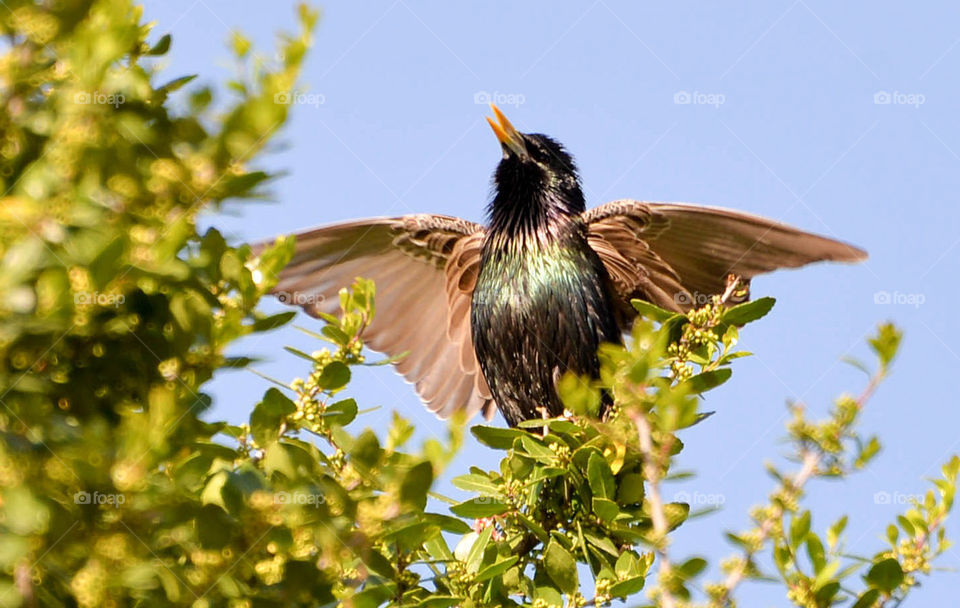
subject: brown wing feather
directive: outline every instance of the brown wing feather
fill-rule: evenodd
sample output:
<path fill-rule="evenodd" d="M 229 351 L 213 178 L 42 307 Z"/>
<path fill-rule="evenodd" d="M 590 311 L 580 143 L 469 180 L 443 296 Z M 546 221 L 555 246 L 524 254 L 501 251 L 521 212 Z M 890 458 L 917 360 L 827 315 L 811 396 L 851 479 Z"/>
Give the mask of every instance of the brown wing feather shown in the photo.
<path fill-rule="evenodd" d="M 584 212 L 589 241 L 605 263 L 625 311 L 628 299 L 640 297 L 670 310 L 685 310 L 700 297 L 723 292 L 728 274 L 734 273 L 747 281 L 756 275 L 782 268 L 793 268 L 819 261 L 857 262 L 867 258 L 866 252 L 851 245 L 803 231 L 756 215 L 721 208 L 684 204 L 618 200 Z"/>
<path fill-rule="evenodd" d="M 470 305 L 483 235 L 483 226 L 453 217 L 423 214 L 389 218 L 375 218 L 323 227 L 297 234 L 296 250 L 272 292 L 285 302 L 297 305 L 313 316 L 339 312 L 338 291 L 358 277 L 373 279 L 377 288 L 377 314 L 363 336 L 369 348 L 393 356 L 408 352 L 394 366 L 415 388 L 428 409 L 444 419 L 461 409 L 471 416 L 479 410 L 489 419 L 494 415 L 494 404 L 474 354 L 470 332 Z"/>

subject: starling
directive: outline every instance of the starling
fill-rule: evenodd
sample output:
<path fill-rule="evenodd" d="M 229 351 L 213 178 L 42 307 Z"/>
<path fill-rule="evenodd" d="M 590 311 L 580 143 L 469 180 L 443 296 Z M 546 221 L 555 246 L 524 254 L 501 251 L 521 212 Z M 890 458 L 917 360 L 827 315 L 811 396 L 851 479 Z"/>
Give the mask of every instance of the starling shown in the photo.
<path fill-rule="evenodd" d="M 397 370 L 413 384 L 427 408 L 444 419 L 459 409 L 492 417 L 496 406 L 510 426 L 532 418 L 563 413 L 554 385 L 566 370 L 594 377 L 598 372 L 597 348 L 604 342 L 620 343 L 636 315 L 629 300 L 638 298 L 672 311 L 683 312 L 708 295 L 722 293 L 731 273 L 746 281 L 758 274 L 824 260 L 855 262 L 867 258 L 862 249 L 747 213 L 697 205 L 619 200 L 587 210 L 575 162 L 560 144 L 546 135 L 519 133 L 494 105 L 495 120 L 488 118 L 504 152 L 494 175 L 494 197 L 489 205 L 487 226 L 450 216 L 423 214 L 356 220 L 297 233 L 296 250 L 273 292 L 314 316 L 338 311 L 337 291 L 359 275 L 376 281 L 378 314 L 363 336 L 370 349 L 392 355 L 409 353 L 395 363 Z"/>

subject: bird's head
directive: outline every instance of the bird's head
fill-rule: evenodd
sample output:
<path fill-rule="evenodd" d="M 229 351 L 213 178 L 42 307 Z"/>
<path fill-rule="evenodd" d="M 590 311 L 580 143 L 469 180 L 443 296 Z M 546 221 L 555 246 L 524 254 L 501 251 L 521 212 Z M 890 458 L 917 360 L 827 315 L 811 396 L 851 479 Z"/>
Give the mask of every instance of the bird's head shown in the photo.
<path fill-rule="evenodd" d="M 497 119 L 486 118 L 501 144 L 503 155 L 494 175 L 496 195 L 492 204 L 494 215 L 499 211 L 516 213 L 543 212 L 556 212 L 573 215 L 583 212 L 585 208 L 584 198 L 574 160 L 561 144 L 546 135 L 521 133 L 517 131 L 505 116 L 494 104 L 490 105 Z"/>

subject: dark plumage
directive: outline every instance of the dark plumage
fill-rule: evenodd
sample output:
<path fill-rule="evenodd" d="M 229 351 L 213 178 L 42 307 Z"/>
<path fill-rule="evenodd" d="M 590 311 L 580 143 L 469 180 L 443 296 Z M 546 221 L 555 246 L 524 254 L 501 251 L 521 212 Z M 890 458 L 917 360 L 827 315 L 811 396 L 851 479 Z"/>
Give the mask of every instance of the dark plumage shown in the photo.
<path fill-rule="evenodd" d="M 489 120 L 505 152 L 494 176 L 495 189 L 487 227 L 456 218 L 426 214 L 364 220 L 328 226 L 298 234 L 296 252 L 273 292 L 301 304 L 310 315 L 337 312 L 337 291 L 360 275 L 377 283 L 378 314 L 364 336 L 370 348 L 392 355 L 408 352 L 395 366 L 415 387 L 428 408 L 443 418 L 462 408 L 470 415 L 481 409 L 489 419 L 497 405 L 511 427 L 528 418 L 562 414 L 554 383 L 567 370 L 593 376 L 598 372 L 597 347 L 604 342 L 617 342 L 636 316 L 628 300 L 638 297 L 670 310 L 685 311 L 701 296 L 722 292 L 731 272 L 748 281 L 757 274 L 824 260 L 855 262 L 867 257 L 861 249 L 746 213 L 701 206 L 620 200 L 587 211 L 573 160 L 558 143 L 544 135 L 518 133 L 494 106 L 498 121 Z"/>
<path fill-rule="evenodd" d="M 474 350 L 495 402 L 510 426 L 537 416 L 541 406 L 553 417 L 564 411 L 555 389 L 556 380 L 567 370 L 591 376 L 599 374 L 597 353 L 600 343 L 622 340 L 608 289 L 609 277 L 599 256 L 587 242 L 587 228 L 581 216 L 585 209 L 584 199 L 572 159 L 554 140 L 542 135 L 505 134 L 504 156 L 495 173 L 495 196 L 489 207 L 490 222 L 481 254 L 480 270 L 472 299 L 471 322 Z"/>

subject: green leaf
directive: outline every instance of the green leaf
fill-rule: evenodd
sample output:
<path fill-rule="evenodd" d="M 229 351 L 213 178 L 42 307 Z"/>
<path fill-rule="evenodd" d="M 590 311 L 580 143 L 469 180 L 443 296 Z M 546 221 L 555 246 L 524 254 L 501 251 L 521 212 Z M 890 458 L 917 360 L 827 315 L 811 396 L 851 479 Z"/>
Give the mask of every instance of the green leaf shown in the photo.
<path fill-rule="evenodd" d="M 579 580 L 576 565 L 576 561 L 571 554 L 554 539 L 551 539 L 544 552 L 544 565 L 547 573 L 559 589 L 568 594 L 576 591 L 579 587 Z"/>
<path fill-rule="evenodd" d="M 510 505 L 488 497 L 477 497 L 462 502 L 450 507 L 450 511 L 461 517 L 468 518 L 480 518 L 487 517 L 504 513 L 510 510 Z"/>
<path fill-rule="evenodd" d="M 463 520 L 442 514 L 434 513 L 424 513 L 422 516 L 424 521 L 437 526 L 444 531 L 456 534 L 467 534 L 471 529 Z"/>
<path fill-rule="evenodd" d="M 496 495 L 498 492 L 498 488 L 488 477 L 480 474 L 473 473 L 459 476 L 450 481 L 457 488 L 466 491 L 477 492 L 486 495 Z"/>
<path fill-rule="evenodd" d="M 837 546 L 839 539 L 846 527 L 849 518 L 845 515 L 839 519 L 828 529 L 827 536 L 828 547 L 833 548 Z"/>
<path fill-rule="evenodd" d="M 511 556 L 504 559 L 484 568 L 478 572 L 474 578 L 474 582 L 481 582 L 502 574 L 505 571 L 519 560 L 519 556 Z"/>
<path fill-rule="evenodd" d="M 379 460 L 382 452 L 377 435 L 367 428 L 358 436 L 350 448 L 348 452 L 351 458 L 354 459 L 355 463 L 367 468 L 373 467 Z"/>
<path fill-rule="evenodd" d="M 592 500 L 592 509 L 595 514 L 603 520 L 609 522 L 614 520 L 620 512 L 620 510 L 616 503 L 608 499 L 594 497 Z"/>
<path fill-rule="evenodd" d="M 517 512 L 515 515 L 519 521 L 521 521 L 527 529 L 531 531 L 541 542 L 546 543 L 549 538 L 547 531 L 539 524 L 520 512 Z"/>
<path fill-rule="evenodd" d="M 491 525 L 486 527 L 480 532 L 468 551 L 465 561 L 466 571 L 472 574 L 478 572 L 483 558 L 484 552 L 490 540 L 495 527 Z"/>
<path fill-rule="evenodd" d="M 816 572 L 816 576 L 813 583 L 813 589 L 816 591 L 821 590 L 826 584 L 830 583 L 841 565 L 839 561 L 831 561 L 818 571 Z"/>
<path fill-rule="evenodd" d="M 808 509 L 798 516 L 793 516 L 790 527 L 790 547 L 795 550 L 806 538 L 810 530 L 811 522 L 811 514 Z"/>
<path fill-rule="evenodd" d="M 891 593 L 904 582 L 904 574 L 898 561 L 894 558 L 888 558 L 875 563 L 870 569 L 865 577 L 866 582 L 872 586 L 886 593 Z"/>
<path fill-rule="evenodd" d="M 617 597 L 625 598 L 637 593 L 643 589 L 645 582 L 645 576 L 637 576 L 617 582 L 610 587 L 610 596 Z"/>
<path fill-rule="evenodd" d="M 534 438 L 528 434 L 525 434 L 520 437 L 524 452 L 538 461 L 550 464 L 556 462 L 557 456 L 554 451 L 542 444 L 540 440 Z"/>
<path fill-rule="evenodd" d="M 250 417 L 251 432 L 256 442 L 261 445 L 265 446 L 277 440 L 279 436 L 280 427 L 285 417 L 296 412 L 296 405 L 279 390 L 275 388 L 269 388 L 265 394 L 261 402 L 256 405 Z"/>
<path fill-rule="evenodd" d="M 886 533 L 887 539 L 891 545 L 895 547 L 899 536 L 899 529 L 895 525 L 891 524 L 886 528 Z"/>
<path fill-rule="evenodd" d="M 534 601 L 539 603 L 534 605 L 540 605 L 539 602 L 546 606 L 550 607 L 563 606 L 563 598 L 559 591 L 551 585 L 547 584 L 537 584 L 534 591 Z"/>
<path fill-rule="evenodd" d="M 821 586 L 815 586 L 816 592 L 815 596 L 818 606 L 828 606 L 833 605 L 833 599 L 839 592 L 841 588 L 840 583 L 836 581 L 831 581 Z"/>
<path fill-rule="evenodd" d="M 400 490 L 400 496 L 401 500 L 413 505 L 421 511 L 425 508 L 427 499 L 427 494 L 432 484 L 434 476 L 432 463 L 425 461 L 413 466 L 408 470 L 401 483 Z"/>
<path fill-rule="evenodd" d="M 251 44 L 250 40 L 237 30 L 233 30 L 231 34 L 231 44 L 234 54 L 239 58 L 243 58 L 250 52 L 252 44 Z"/>
<path fill-rule="evenodd" d="M 482 443 L 492 448 L 500 450 L 510 449 L 516 439 L 526 435 L 525 431 L 511 428 L 505 428 L 477 425 L 470 429 L 472 434 Z"/>
<path fill-rule="evenodd" d="M 907 518 L 902 515 L 898 515 L 896 518 L 900 526 L 908 536 L 914 536 L 916 532 L 914 526 Z"/>
<path fill-rule="evenodd" d="M 346 345 L 353 339 L 347 333 L 335 325 L 327 324 L 321 329 L 321 333 L 334 344 L 342 346 Z"/>
<path fill-rule="evenodd" d="M 423 543 L 424 548 L 432 559 L 439 561 L 446 561 L 455 559 L 454 555 L 450 550 L 445 541 L 442 535 L 436 535 Z M 461 534 L 465 534 L 470 531 L 468 526 L 466 531 Z"/>
<path fill-rule="evenodd" d="M 591 533 L 590 530 L 583 532 L 585 539 L 592 545 L 598 549 L 612 556 L 617 557 L 630 556 L 630 552 L 624 552 L 621 556 L 620 551 L 608 537 L 604 536 L 598 536 Z M 636 574 L 636 572 L 629 572 L 626 574 Z M 618 559 L 618 565 L 620 562 L 618 557 Z"/>
<path fill-rule="evenodd" d="M 819 572 L 824 569 L 826 565 L 824 547 L 818 536 L 812 532 L 808 532 L 806 539 L 806 546 L 807 552 L 813 566 L 815 572 Z"/>
<path fill-rule="evenodd" d="M 730 532 L 725 532 L 724 535 L 728 540 L 730 542 L 744 549 L 748 549 L 749 545 L 748 541 L 742 537 Z"/>
<path fill-rule="evenodd" d="M 170 81 L 158 88 L 158 92 L 169 93 L 176 91 L 195 79 L 198 75 L 194 74 L 195 75 L 188 75 L 176 78 Z"/>
<path fill-rule="evenodd" d="M 279 328 L 287 323 L 297 315 L 296 311 L 287 311 L 261 318 L 254 321 L 252 328 L 254 332 L 264 332 Z"/>
<path fill-rule="evenodd" d="M 91 261 L 88 268 L 95 287 L 98 289 L 104 289 L 110 281 L 114 279 L 117 273 L 119 264 L 126 244 L 120 237 L 114 239 L 104 247 L 94 260 Z"/>
<path fill-rule="evenodd" d="M 318 385 L 323 389 L 329 391 L 337 390 L 343 387 L 349 382 L 351 375 L 349 367 L 345 364 L 339 361 L 332 361 L 325 366 L 318 381 Z"/>
<path fill-rule="evenodd" d="M 632 551 L 624 551 L 618 558 L 614 568 L 616 574 L 618 578 L 624 578 L 636 576 L 640 574 L 639 567 L 639 563 L 637 558 Z"/>
<path fill-rule="evenodd" d="M 869 463 L 877 453 L 878 454 L 882 447 L 877 437 L 873 435 L 860 450 L 857 456 L 855 463 L 857 467 L 862 467 Z"/>
<path fill-rule="evenodd" d="M 681 574 L 686 580 L 690 580 L 694 578 L 706 568 L 707 564 L 706 560 L 698 557 L 694 557 L 685 562 L 678 567 Z"/>
<path fill-rule="evenodd" d="M 426 522 L 413 522 L 415 523 L 406 524 L 393 528 L 388 528 L 383 535 L 383 539 L 389 542 L 396 542 L 400 551 L 412 551 L 418 549 L 423 543 L 425 538 L 429 538 L 438 534 L 439 530 Z"/>
<path fill-rule="evenodd" d="M 147 55 L 157 56 L 166 54 L 170 47 L 171 43 L 171 34 L 165 34 L 151 47 L 144 53 Z"/>
<path fill-rule="evenodd" d="M 396 572 L 390 560 L 385 557 L 382 553 L 375 549 L 371 549 L 365 552 L 361 555 L 363 563 L 373 572 L 388 579 L 392 579 L 396 576 Z"/>
<path fill-rule="evenodd" d="M 581 430 L 581 426 L 565 418 L 551 418 L 547 419 L 538 418 L 520 422 L 516 427 L 526 429 L 548 427 L 551 432 L 558 433 L 574 434 Z"/>
<path fill-rule="evenodd" d="M 292 480 L 297 478 L 297 468 L 291 455 L 287 450 L 288 446 L 278 441 L 274 441 L 267 444 L 264 450 L 264 456 L 262 461 L 264 471 L 268 474 L 279 473 Z"/>
<path fill-rule="evenodd" d="M 674 529 L 683 523 L 688 517 L 690 509 L 689 505 L 684 503 L 671 502 L 664 505 L 664 511 L 670 531 Z"/>
<path fill-rule="evenodd" d="M 729 368 L 720 368 L 698 374 L 684 381 L 682 384 L 686 387 L 693 393 L 702 393 L 712 389 L 726 382 L 732 376 L 732 370 Z"/>
<path fill-rule="evenodd" d="M 587 474 L 589 485 L 594 497 L 609 499 L 614 497 L 616 489 L 616 483 L 613 474 L 607 461 L 598 453 L 592 453 L 588 461 Z"/>
<path fill-rule="evenodd" d="M 642 503 L 645 493 L 643 475 L 636 473 L 630 473 L 623 476 L 619 482 L 617 492 L 617 502 L 624 505 L 635 504 Z"/>
<path fill-rule="evenodd" d="M 200 497 L 202 505 L 215 505 L 220 507 L 226 511 L 233 511 L 239 504 L 242 500 L 242 496 L 235 485 L 231 484 L 231 474 L 227 471 L 220 471 L 209 478 L 202 491 Z"/>
<path fill-rule="evenodd" d="M 662 323 L 677 315 L 677 313 L 665 310 L 649 302 L 638 299 L 632 299 L 631 304 L 640 315 L 654 321 Z"/>
<path fill-rule="evenodd" d="M 880 591 L 876 589 L 868 589 L 861 594 L 851 608 L 872 608 L 876 603 L 880 596 Z"/>
<path fill-rule="evenodd" d="M 879 326 L 876 335 L 869 339 L 869 343 L 879 358 L 882 366 L 887 367 L 896 355 L 902 338 L 902 332 L 890 323 L 886 323 Z"/>
<path fill-rule="evenodd" d="M 338 401 L 327 406 L 321 415 L 328 424 L 336 424 L 341 426 L 345 426 L 349 424 L 356 418 L 358 411 L 358 407 L 356 402 L 352 397 L 344 400 Z"/>
<path fill-rule="evenodd" d="M 741 326 L 759 319 L 765 316 L 771 310 L 775 303 L 775 299 L 771 297 L 764 297 L 753 301 L 743 303 L 730 308 L 723 314 L 722 322 L 730 325 Z"/>

